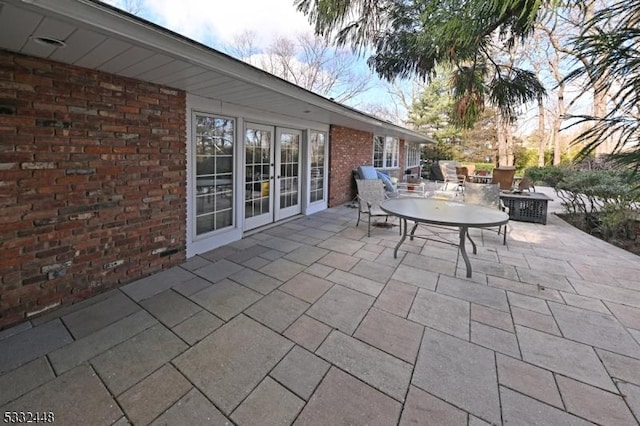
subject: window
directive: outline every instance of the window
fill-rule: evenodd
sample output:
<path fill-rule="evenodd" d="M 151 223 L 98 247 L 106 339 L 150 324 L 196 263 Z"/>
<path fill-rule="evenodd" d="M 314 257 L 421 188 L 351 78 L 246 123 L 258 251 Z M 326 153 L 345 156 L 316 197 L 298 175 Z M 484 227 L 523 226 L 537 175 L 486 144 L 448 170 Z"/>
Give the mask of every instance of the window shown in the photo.
<path fill-rule="evenodd" d="M 322 132 L 312 131 L 310 133 L 310 149 L 311 153 L 310 176 L 310 201 L 311 203 L 324 200 L 325 153 L 326 141 L 326 134 Z"/>
<path fill-rule="evenodd" d="M 388 136 L 380 136 L 376 135 L 374 138 L 374 152 L 373 165 L 377 168 L 398 168 L 399 139 Z"/>
<path fill-rule="evenodd" d="M 196 114 L 194 120 L 195 132 L 195 163 L 196 167 L 195 176 L 196 236 L 234 225 L 233 224 L 233 160 L 234 138 L 234 120 L 201 114 Z"/>
<path fill-rule="evenodd" d="M 420 144 L 414 143 L 406 143 L 406 161 L 405 168 L 410 168 L 420 166 Z"/>

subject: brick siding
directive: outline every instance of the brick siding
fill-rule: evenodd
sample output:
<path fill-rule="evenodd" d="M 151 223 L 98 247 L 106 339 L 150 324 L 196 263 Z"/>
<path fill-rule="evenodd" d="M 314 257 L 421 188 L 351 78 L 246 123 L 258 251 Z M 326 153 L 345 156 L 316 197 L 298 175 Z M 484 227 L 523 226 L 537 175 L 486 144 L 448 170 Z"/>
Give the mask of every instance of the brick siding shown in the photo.
<path fill-rule="evenodd" d="M 331 126 L 330 132 L 329 189 L 329 207 L 333 207 L 353 200 L 356 194 L 355 182 L 351 173 L 361 165 L 373 165 L 373 133 L 337 126 Z M 399 151 L 399 170 L 392 171 L 391 175 L 401 179 L 404 171 L 405 155 L 405 145 L 404 140 L 400 140 Z"/>
<path fill-rule="evenodd" d="M 331 126 L 330 133 L 329 182 L 329 207 L 333 207 L 347 202 L 353 199 L 356 193 L 355 188 L 355 182 L 352 176 L 352 171 L 361 165 L 372 165 L 373 157 L 373 134 L 371 133 L 338 126 Z"/>
<path fill-rule="evenodd" d="M 81 68 L 0 51 L 0 246 L 0 329 L 61 305 L 68 304 L 113 287 L 132 281 L 183 261 L 185 257 L 186 214 L 185 187 L 186 162 L 185 93 L 176 90 Z"/>

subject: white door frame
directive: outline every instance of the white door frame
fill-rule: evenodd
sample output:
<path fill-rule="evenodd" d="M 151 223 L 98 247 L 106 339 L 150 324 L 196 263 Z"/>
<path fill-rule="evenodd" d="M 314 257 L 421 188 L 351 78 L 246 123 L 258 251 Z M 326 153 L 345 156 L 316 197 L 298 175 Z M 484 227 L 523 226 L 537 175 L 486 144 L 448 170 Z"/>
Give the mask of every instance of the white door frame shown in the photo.
<path fill-rule="evenodd" d="M 208 102 L 195 102 L 191 101 L 186 116 L 187 143 L 186 148 L 187 169 L 186 178 L 187 207 L 186 222 L 186 254 L 187 258 L 240 239 L 243 231 L 238 227 L 238 213 L 242 205 L 237 196 L 238 190 L 238 170 L 241 164 L 237 159 L 240 155 L 240 139 L 238 135 L 242 120 L 215 111 Z M 233 152 L 234 159 L 233 198 L 233 209 L 232 226 L 218 230 L 198 235 L 196 229 L 196 205 L 195 201 L 197 188 L 195 183 L 196 179 L 196 156 L 194 143 L 195 139 L 195 123 L 196 115 L 214 116 L 233 120 L 235 136 Z"/>
<path fill-rule="evenodd" d="M 272 223 L 275 217 L 274 212 L 275 162 L 274 164 L 275 146 L 275 127 L 271 125 L 266 125 L 249 122 L 245 122 L 243 133 L 243 198 L 245 209 L 244 230 L 249 230 Z M 260 170 L 254 173 L 254 181 L 248 181 L 247 176 L 247 140 L 246 136 L 249 129 L 253 129 L 270 133 L 269 150 L 269 156 L 266 163 L 257 163 L 253 160 L 249 163 L 253 168 L 260 167 Z M 253 200 L 253 204 L 257 201 L 260 205 L 259 207 L 266 210 L 261 214 L 247 217 L 247 212 L 251 207 L 248 201 L 248 197 Z"/>
<path fill-rule="evenodd" d="M 301 213 L 302 199 L 302 184 L 305 168 L 302 163 L 303 131 L 299 130 L 281 127 L 276 127 L 276 133 L 274 154 L 275 156 L 275 177 L 274 192 L 273 196 L 274 200 L 274 220 L 278 221 L 289 217 Z M 282 134 L 291 134 L 298 137 L 298 152 L 296 161 L 297 163 L 297 175 L 294 180 L 292 176 L 288 177 L 282 175 Z M 285 183 L 287 178 L 291 178 L 291 183 L 297 190 L 297 204 L 282 208 L 280 205 L 283 194 L 282 188 Z"/>
<path fill-rule="evenodd" d="M 187 258 L 233 242 L 241 239 L 247 227 L 245 223 L 245 151 L 244 146 L 246 122 L 253 123 L 266 123 L 275 128 L 279 127 L 299 129 L 303 131 L 303 162 L 300 167 L 300 186 L 301 214 L 309 214 L 326 209 L 328 196 L 325 189 L 324 200 L 310 203 L 308 198 L 309 178 L 309 163 L 308 138 L 310 130 L 323 132 L 328 136 L 331 127 L 327 124 L 285 116 L 267 111 L 225 103 L 218 100 L 187 93 L 187 111 L 185 123 L 187 136 L 187 147 L 186 151 L 187 171 L 185 178 L 187 193 L 186 238 Z M 228 228 L 201 235 L 196 235 L 194 215 L 196 208 L 194 203 L 195 185 L 195 159 L 193 143 L 193 114 L 198 112 L 235 119 L 234 169 L 234 225 Z M 325 178 L 325 188 L 328 189 L 328 168 Z M 332 142 L 327 138 L 327 147 Z M 328 162 L 328 151 L 324 159 Z"/>

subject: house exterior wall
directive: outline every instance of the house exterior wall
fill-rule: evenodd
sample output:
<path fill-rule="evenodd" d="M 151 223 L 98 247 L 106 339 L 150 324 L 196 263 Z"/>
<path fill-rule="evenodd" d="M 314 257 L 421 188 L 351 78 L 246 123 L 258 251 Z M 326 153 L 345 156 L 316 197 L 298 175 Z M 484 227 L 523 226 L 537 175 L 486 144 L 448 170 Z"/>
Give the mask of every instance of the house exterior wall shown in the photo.
<path fill-rule="evenodd" d="M 351 201 L 356 195 L 355 182 L 352 173 L 359 165 L 373 165 L 373 133 L 339 126 L 331 126 L 330 133 L 330 156 L 329 167 L 330 171 L 329 180 L 329 208 Z M 404 175 L 406 159 L 406 142 L 400 138 L 399 145 L 398 169 L 386 170 L 390 175 L 402 180 Z M 411 173 L 419 174 L 419 167 L 413 167 Z"/>
<path fill-rule="evenodd" d="M 153 273 L 182 261 L 185 257 L 186 200 L 185 94 L 177 90 L 81 68 L 0 51 L 0 235 L 0 329 L 62 304 L 67 304 Z"/>
<path fill-rule="evenodd" d="M 355 196 L 355 182 L 352 175 L 353 170 L 362 165 L 372 165 L 373 159 L 373 133 L 351 129 L 339 126 L 331 126 L 330 131 L 329 182 L 329 198 L 328 203 L 329 207 L 334 207 L 352 200 Z"/>

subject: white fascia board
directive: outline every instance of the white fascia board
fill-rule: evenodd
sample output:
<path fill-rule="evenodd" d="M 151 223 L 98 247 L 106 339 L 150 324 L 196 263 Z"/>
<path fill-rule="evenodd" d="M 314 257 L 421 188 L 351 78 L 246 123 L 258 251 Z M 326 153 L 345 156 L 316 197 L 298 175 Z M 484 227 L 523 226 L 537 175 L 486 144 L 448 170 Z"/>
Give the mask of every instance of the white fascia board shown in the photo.
<path fill-rule="evenodd" d="M 242 81 L 268 89 L 274 92 L 303 101 L 311 105 L 369 125 L 390 130 L 410 138 L 431 142 L 429 137 L 357 111 L 325 98 L 236 59 L 154 24 L 148 23 L 113 9 L 109 6 L 100 4 L 89 0 L 19 0 L 22 2 L 65 18 L 74 20 L 84 27 L 88 26 L 105 34 L 115 36 L 134 45 L 140 45 L 172 56 Z"/>

